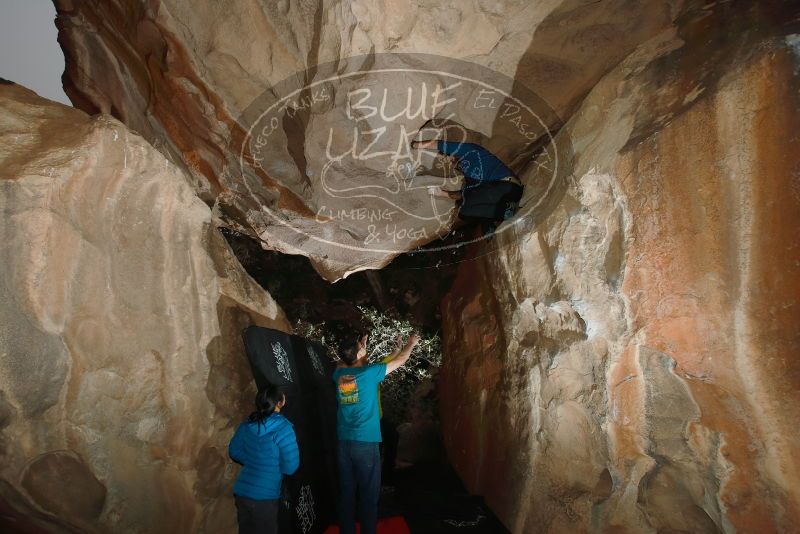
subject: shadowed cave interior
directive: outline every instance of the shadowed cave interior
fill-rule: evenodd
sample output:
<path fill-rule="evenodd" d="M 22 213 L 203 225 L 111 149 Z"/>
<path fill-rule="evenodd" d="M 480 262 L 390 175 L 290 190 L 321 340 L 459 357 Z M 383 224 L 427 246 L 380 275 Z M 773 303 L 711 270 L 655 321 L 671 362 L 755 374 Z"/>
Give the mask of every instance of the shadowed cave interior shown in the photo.
<path fill-rule="evenodd" d="M 232 488 L 240 472 L 228 455 L 228 442 L 252 408 L 256 389 L 241 333 L 253 325 L 331 345 L 344 328 L 370 330 L 374 357 L 393 345 L 394 332 L 420 332 L 423 340 L 406 368 L 383 386 L 384 412 L 398 436 L 395 478 L 381 490 L 380 514 L 404 517 L 412 532 L 615 533 L 794 532 L 800 522 L 800 362 L 800 136 L 800 7 L 791 1 L 607 0 L 470 0 L 90 1 L 54 0 L 58 41 L 66 62 L 62 82 L 72 107 L 47 100 L 12 80 L 0 80 L 0 523 L 8 532 L 236 532 L 237 520 Z M 522 197 L 492 204 L 493 220 L 459 220 L 471 204 L 432 196 L 430 188 L 458 189 L 468 172 L 443 155 L 411 148 L 410 141 L 432 138 L 483 145 L 508 166 Z M 298 492 L 286 512 L 296 532 L 323 532 L 334 515 Z"/>
<path fill-rule="evenodd" d="M 402 516 L 413 532 L 502 532 L 506 530 L 478 496 L 470 495 L 448 462 L 440 430 L 436 380 L 441 360 L 439 302 L 450 289 L 459 262 L 466 258 L 466 246 L 434 253 L 422 251 L 401 255 L 380 271 L 359 272 L 333 285 L 322 279 L 306 258 L 265 251 L 253 239 L 233 231 L 222 231 L 234 253 L 248 273 L 272 295 L 284 311 L 296 334 L 325 343 L 333 354 L 336 349 L 335 341 L 343 330 L 370 333 L 369 353 L 376 355 L 375 362 L 394 348 L 393 338 L 399 332 L 414 331 L 423 335 L 425 351 L 418 351 L 416 360 L 407 364 L 408 372 L 389 377 L 381 386 L 384 440 L 395 442 L 397 468 L 383 473 L 380 515 L 385 517 Z M 456 231 L 450 239 L 455 241 L 471 228 Z"/>

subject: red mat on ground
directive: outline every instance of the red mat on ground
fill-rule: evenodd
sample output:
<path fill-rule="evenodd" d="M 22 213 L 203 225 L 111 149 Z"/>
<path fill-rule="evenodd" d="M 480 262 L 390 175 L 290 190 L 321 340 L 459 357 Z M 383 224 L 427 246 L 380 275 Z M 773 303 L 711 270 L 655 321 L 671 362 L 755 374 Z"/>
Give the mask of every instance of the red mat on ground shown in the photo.
<path fill-rule="evenodd" d="M 378 520 L 377 531 L 378 534 L 410 534 L 409 528 L 403 517 L 397 516 L 394 517 L 382 518 Z M 334 525 L 327 528 L 324 532 L 324 534 L 339 534 L 340 531 L 338 526 Z M 357 525 L 356 532 L 360 533 L 360 525 Z"/>

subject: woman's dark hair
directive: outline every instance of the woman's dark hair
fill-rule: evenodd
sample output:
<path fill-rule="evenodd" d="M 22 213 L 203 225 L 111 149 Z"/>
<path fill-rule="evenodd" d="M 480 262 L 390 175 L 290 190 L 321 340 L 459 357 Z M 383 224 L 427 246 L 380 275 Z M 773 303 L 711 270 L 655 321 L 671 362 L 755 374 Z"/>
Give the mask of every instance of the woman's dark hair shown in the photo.
<path fill-rule="evenodd" d="M 257 393 L 255 400 L 256 411 L 252 412 L 249 417 L 249 422 L 261 422 L 274 413 L 277 406 L 284 398 L 283 394 L 277 386 L 273 385 L 269 385 Z"/>
<path fill-rule="evenodd" d="M 338 344 L 338 356 L 348 365 L 352 365 L 357 360 L 360 347 L 359 345 L 360 341 L 363 336 L 360 332 L 356 331 L 344 335 L 340 340 Z"/>

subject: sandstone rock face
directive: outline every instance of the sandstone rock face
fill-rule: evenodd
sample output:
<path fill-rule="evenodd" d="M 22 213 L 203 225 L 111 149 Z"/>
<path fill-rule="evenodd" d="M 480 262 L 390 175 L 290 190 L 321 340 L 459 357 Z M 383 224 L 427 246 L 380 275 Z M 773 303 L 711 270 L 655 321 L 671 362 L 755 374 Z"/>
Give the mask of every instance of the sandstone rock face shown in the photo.
<path fill-rule="evenodd" d="M 268 294 L 246 275 L 212 222 L 211 211 L 195 194 L 188 177 L 140 137 L 106 114 L 90 118 L 84 112 L 44 100 L 22 87 L 5 82 L 0 85 L 0 249 L 0 465 L 0 507 L 3 511 L 3 529 L 66 532 L 227 532 L 235 528 L 235 512 L 230 494 L 234 473 L 227 458 L 227 442 L 237 421 L 249 411 L 254 391 L 239 333 L 249 323 L 288 329 L 282 312 Z"/>
<path fill-rule="evenodd" d="M 472 491 L 481 493 L 513 532 L 791 532 L 800 522 L 800 476 L 792 452 L 798 449 L 799 327 L 798 162 L 798 11 L 790 2 L 466 1 L 365 0 L 194 2 L 179 0 L 80 2 L 57 0 L 61 43 L 67 56 L 66 89 L 80 109 L 110 113 L 151 142 L 173 166 L 184 169 L 194 190 L 224 223 L 261 240 L 265 247 L 309 257 L 322 275 L 332 281 L 357 270 L 384 266 L 395 254 L 436 238 L 447 229 L 449 212 L 417 189 L 409 188 L 379 159 L 355 159 L 335 169 L 333 187 L 321 179 L 329 147 L 346 152 L 355 125 L 358 135 L 386 126 L 389 135 L 374 146 L 382 152 L 420 127 L 427 115 L 380 122 L 367 106 L 349 115 L 348 96 L 359 87 L 351 74 L 387 61 L 381 53 L 436 54 L 494 70 L 507 100 L 530 89 L 547 104 L 544 129 L 561 128 L 553 145 L 563 157 L 555 174 L 559 188 L 543 187 L 538 164 L 524 169 L 525 205 L 539 208 L 473 251 L 479 259 L 463 263 L 455 286 L 443 305 L 446 356 L 441 375 L 441 411 L 449 456 Z M 17 457 L 52 453 L 0 486 L 5 495 L 36 495 L 38 509 L 55 506 L 42 481 L 65 472 L 83 481 L 86 495 L 69 505 L 84 523 L 102 506 L 101 520 L 115 497 L 104 464 L 72 443 L 76 418 L 52 416 L 54 408 L 99 399 L 63 392 L 84 374 L 69 354 L 85 345 L 111 343 L 101 329 L 86 326 L 66 343 L 64 313 L 26 319 L 38 327 L 25 329 L 35 366 L 24 371 L 45 385 L 31 387 L 21 380 L 0 399 L 0 423 L 51 417 L 60 441 Z M 536 153 L 513 134 L 499 109 L 484 116 L 468 99 L 432 114 L 443 120 L 451 110 L 464 127 L 506 158 Z M 207 373 L 174 371 L 163 380 L 182 389 L 203 380 L 215 410 L 230 421 L 233 401 L 222 377 L 231 371 L 225 334 L 210 340 Z M 393 247 L 364 247 L 372 220 L 354 215 L 392 201 L 398 224 L 423 208 L 435 212 L 418 233 Z M 219 441 L 193 456 L 214 468 L 171 477 L 168 484 L 185 484 L 184 476 L 197 476 L 195 495 L 218 503 Z M 219 297 L 201 283 L 200 294 L 222 304 L 198 321 L 244 322 L 256 312 L 239 313 L 244 297 Z M 265 108 L 283 101 L 286 79 L 298 98 L 253 131 Z M 358 82 L 402 98 L 406 86 L 366 75 Z M 111 238 L 94 238 L 82 250 L 90 254 L 133 223 L 102 226 Z M 77 315 L 90 304 L 64 305 L 65 292 L 48 291 L 46 302 Z M 437 82 L 406 70 L 430 61 L 402 55 L 397 61 L 411 81 Z M 26 291 L 76 277 L 71 266 L 61 278 L 27 277 Z M 333 194 L 365 185 L 391 193 L 380 198 Z M 436 164 L 427 160 L 421 176 L 434 184 Z M 194 438 L 155 451 L 201 447 Z M 170 518 L 201 517 L 185 499 L 178 502 L 188 512 Z M 86 441 L 110 434 L 93 429 Z M 73 197 L 53 195 L 47 200 L 65 202 Z M 126 298 L 112 301 L 138 310 Z M 98 389 L 116 383 L 97 378 Z"/>
<path fill-rule="evenodd" d="M 432 103 L 434 88 L 455 83 L 451 77 L 409 71 L 421 67 L 487 80 L 512 96 L 526 88 L 546 102 L 539 136 L 568 116 L 598 79 L 637 45 L 671 27 L 682 0 L 638 2 L 528 1 L 304 0 L 213 2 L 115 0 L 95 3 L 57 0 L 60 41 L 67 57 L 65 89 L 77 106 L 91 113 L 101 111 L 117 117 L 190 172 L 199 195 L 230 225 L 261 240 L 266 248 L 309 257 L 321 275 L 332 281 L 362 269 L 381 267 L 399 253 L 436 239 L 447 231 L 452 221 L 452 203 L 431 199 L 423 186 L 437 182 L 430 160 L 419 162 L 398 147 L 432 117 L 447 118 L 453 113 L 503 157 L 526 154 L 530 140 L 512 138 L 501 108 L 478 114 L 467 93 L 445 108 Z M 419 109 L 423 84 L 429 89 L 423 114 L 408 114 L 389 120 L 371 112 L 380 108 L 381 90 L 389 92 L 391 115 L 406 102 L 407 90 L 413 90 L 413 109 Z M 352 72 L 382 67 L 404 68 L 404 75 L 351 77 Z M 374 88 L 373 97 L 352 115 L 347 103 L 362 88 Z M 469 60 L 468 66 L 436 58 L 415 57 L 419 53 Z M 312 87 L 289 100 L 277 100 L 293 88 Z M 334 158 L 358 142 L 352 153 L 371 157 Z M 413 188 L 406 179 L 422 166 Z M 489 74 L 473 74 L 478 65 L 490 69 Z M 272 89 L 288 78 L 289 88 Z M 273 103 L 280 111 L 265 114 Z"/>
<path fill-rule="evenodd" d="M 512 532 L 794 532 L 800 519 L 800 478 L 796 454 L 800 447 L 800 337 L 800 221 L 800 155 L 796 133 L 800 120 L 798 36 L 754 6 L 737 14 L 729 9 L 688 12 L 677 34 L 666 34 L 640 47 L 597 84 L 567 125 L 575 149 L 570 185 L 559 205 L 541 224 L 500 236 L 502 252 L 462 264 L 457 283 L 443 304 L 446 352 L 441 385 L 441 409 L 448 452 L 469 488 L 484 495 Z M 797 16 L 783 13 L 781 21 Z"/>

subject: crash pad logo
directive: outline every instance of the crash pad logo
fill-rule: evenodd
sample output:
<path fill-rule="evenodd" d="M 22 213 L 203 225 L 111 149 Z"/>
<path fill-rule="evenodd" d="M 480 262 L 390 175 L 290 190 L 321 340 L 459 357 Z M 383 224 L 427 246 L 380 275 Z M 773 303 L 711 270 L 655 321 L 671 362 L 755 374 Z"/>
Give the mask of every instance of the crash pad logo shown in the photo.
<path fill-rule="evenodd" d="M 292 382 L 292 374 L 287 352 L 279 342 L 274 342 L 272 345 L 273 356 L 274 356 L 276 368 L 279 374 L 287 381 Z"/>
<path fill-rule="evenodd" d="M 359 391 L 355 375 L 343 375 L 338 380 L 338 389 L 339 403 L 343 405 L 355 404 L 359 402 Z"/>
<path fill-rule="evenodd" d="M 485 171 L 451 153 L 440 153 L 436 146 L 412 147 L 412 141 L 445 140 L 455 145 L 474 144 L 484 147 L 524 180 L 518 182 L 530 190 L 521 203 L 497 213 L 511 221 L 496 231 L 504 231 L 540 211 L 557 188 L 562 157 L 553 138 L 562 123 L 546 103 L 516 80 L 475 63 L 429 55 L 409 54 L 381 54 L 346 59 L 295 73 L 256 99 L 240 117 L 240 124 L 247 129 L 239 150 L 239 171 L 251 198 L 272 198 L 274 202 L 260 202 L 259 236 L 271 242 L 284 241 L 288 250 L 310 240 L 351 250 L 398 254 L 429 243 L 428 251 L 463 245 L 444 241 L 458 223 L 462 203 L 456 197 L 466 183 L 464 177 Z"/>
<path fill-rule="evenodd" d="M 314 506 L 314 500 L 311 488 L 309 485 L 303 485 L 301 489 L 296 512 L 300 529 L 304 533 L 309 532 L 313 527 L 316 517 Z"/>
<path fill-rule="evenodd" d="M 324 376 L 325 372 L 324 368 L 319 356 L 315 350 L 312 346 L 308 345 L 307 350 L 313 366 L 316 372 L 320 375 Z"/>

